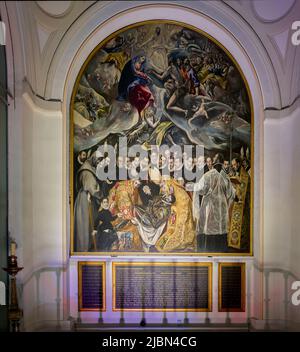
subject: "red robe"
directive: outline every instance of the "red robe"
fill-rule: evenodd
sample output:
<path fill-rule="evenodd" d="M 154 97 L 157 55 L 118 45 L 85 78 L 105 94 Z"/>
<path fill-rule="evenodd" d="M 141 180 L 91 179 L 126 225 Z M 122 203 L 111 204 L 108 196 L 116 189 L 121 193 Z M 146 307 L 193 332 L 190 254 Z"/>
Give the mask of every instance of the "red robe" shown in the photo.
<path fill-rule="evenodd" d="M 154 103 L 154 99 L 153 95 L 148 87 L 148 86 L 143 85 L 139 84 L 129 90 L 128 98 L 130 103 L 137 108 L 138 112 L 140 113 L 149 105 Z"/>

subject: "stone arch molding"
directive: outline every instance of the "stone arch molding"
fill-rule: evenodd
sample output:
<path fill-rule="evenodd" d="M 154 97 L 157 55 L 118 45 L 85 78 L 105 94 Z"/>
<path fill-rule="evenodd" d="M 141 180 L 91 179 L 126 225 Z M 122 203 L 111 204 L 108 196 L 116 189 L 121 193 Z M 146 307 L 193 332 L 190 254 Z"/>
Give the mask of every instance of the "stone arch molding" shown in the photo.
<path fill-rule="evenodd" d="M 113 32 L 133 23 L 151 19 L 169 19 L 187 23 L 201 29 L 219 41 L 234 57 L 243 71 L 252 93 L 254 102 L 259 102 L 264 107 L 270 107 L 281 108 L 281 102 L 279 86 L 274 68 L 266 50 L 254 31 L 243 18 L 222 2 L 184 2 L 180 4 L 170 3 L 145 2 L 137 4 L 136 2 L 111 2 L 105 3 L 97 2 L 90 7 L 74 22 L 60 42 L 52 59 L 47 75 L 47 81 L 45 89 L 45 99 L 62 99 L 68 108 L 71 92 L 78 73 L 85 60 L 96 45 Z"/>
<path fill-rule="evenodd" d="M 49 16 L 52 17 L 56 18 L 63 17 L 72 9 L 73 5 L 74 5 L 72 1 L 50 1 L 52 2 L 46 1 L 36 1 L 36 3 L 41 10 Z"/>
<path fill-rule="evenodd" d="M 253 216 L 256 220 L 253 225 L 253 249 L 255 256 L 259 261 L 262 253 L 261 243 L 262 229 L 262 217 L 263 201 L 261 195 L 261 181 L 259 170 L 263 170 L 263 158 L 261 158 L 263 147 L 263 134 L 264 106 L 273 106 L 280 103 L 280 96 L 276 79 L 271 63 L 266 54 L 263 47 L 258 48 L 260 43 L 256 38 L 254 33 L 249 30 L 238 16 L 233 14 L 231 9 L 226 7 L 222 8 L 221 3 L 216 4 L 211 2 L 202 3 L 201 12 L 195 9 L 195 4 L 190 3 L 193 8 L 169 3 L 157 4 L 149 3 L 137 6 L 132 2 L 116 2 L 115 4 L 111 3 L 101 6 L 92 7 L 81 16 L 63 39 L 52 62 L 47 81 L 46 97 L 55 97 L 63 101 L 64 128 L 67 137 L 69 126 L 69 111 L 72 92 L 77 76 L 82 66 L 89 55 L 97 45 L 115 31 L 134 23 L 152 19 L 168 19 L 186 23 L 200 29 L 213 37 L 223 45 L 232 55 L 240 67 L 250 88 L 253 104 L 254 125 L 255 125 L 253 140 L 255 147 L 254 161 L 255 167 L 254 176 L 257 181 L 254 190 Z M 221 24 L 221 20 L 232 26 L 232 28 L 227 28 Z M 240 37 L 238 41 L 234 34 Z M 67 224 L 67 234 L 69 229 Z"/>

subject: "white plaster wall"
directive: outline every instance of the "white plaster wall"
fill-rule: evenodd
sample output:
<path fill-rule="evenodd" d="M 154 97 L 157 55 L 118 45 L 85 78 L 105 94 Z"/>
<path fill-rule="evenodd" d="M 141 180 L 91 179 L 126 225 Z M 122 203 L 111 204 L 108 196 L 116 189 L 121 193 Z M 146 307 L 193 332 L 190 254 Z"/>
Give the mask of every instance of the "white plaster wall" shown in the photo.
<path fill-rule="evenodd" d="M 24 318 L 24 330 L 31 330 L 39 323 L 52 322 L 62 318 L 62 288 L 63 254 L 62 217 L 63 212 L 62 201 L 62 113 L 58 111 L 48 111 L 37 107 L 26 92 L 18 104 L 22 104 L 21 127 L 20 155 L 22 162 L 22 173 L 19 180 L 22 185 L 22 201 L 19 205 L 22 221 L 20 225 L 21 236 L 20 247 L 17 254 L 22 253 L 20 257 L 20 264 L 24 265 L 24 270 L 19 274 L 19 278 L 22 282 L 22 287 Z"/>
<path fill-rule="evenodd" d="M 291 117 L 283 123 L 284 129 L 286 129 L 291 138 L 286 137 L 286 152 L 283 156 L 283 167 L 285 167 L 285 160 L 287 155 L 290 155 L 291 165 L 291 171 L 288 179 L 290 182 L 290 198 L 287 199 L 287 202 L 291 201 L 290 212 L 290 219 L 291 225 L 290 230 L 291 232 L 290 265 L 293 272 L 300 281 L 300 230 L 300 221 L 299 217 L 300 211 L 300 179 L 299 175 L 300 171 L 300 140 L 297 132 L 300 130 L 300 103 L 297 108 L 293 113 Z M 298 320 L 300 320 L 300 308 L 298 308 Z"/>
<path fill-rule="evenodd" d="M 291 285 L 293 281 L 300 280 L 300 238 L 299 229 L 300 221 L 299 217 L 300 209 L 300 183 L 299 179 L 300 165 L 299 159 L 300 147 L 298 133 L 300 126 L 300 107 L 298 102 L 298 108 L 290 109 L 281 112 L 275 111 L 267 111 L 264 129 L 265 176 L 264 181 L 264 222 L 265 226 L 264 233 L 264 261 L 265 271 L 270 270 L 269 279 L 269 293 L 266 284 L 264 288 L 265 294 L 265 317 L 269 318 L 275 326 L 280 321 L 291 326 L 300 322 L 300 307 L 291 305 Z"/>
<path fill-rule="evenodd" d="M 299 276 L 300 272 L 299 257 L 298 257 L 300 245 L 299 226 L 300 196 L 300 183 L 299 178 L 300 162 L 298 156 L 300 152 L 300 145 L 299 138 L 297 134 L 300 127 L 300 106 L 287 114 L 280 114 L 277 112 L 268 112 L 265 122 L 265 136 L 264 140 L 265 152 L 265 178 L 264 182 L 265 194 L 265 236 L 264 256 L 265 264 L 271 266 L 278 266 L 283 269 L 291 270 L 295 275 Z"/>

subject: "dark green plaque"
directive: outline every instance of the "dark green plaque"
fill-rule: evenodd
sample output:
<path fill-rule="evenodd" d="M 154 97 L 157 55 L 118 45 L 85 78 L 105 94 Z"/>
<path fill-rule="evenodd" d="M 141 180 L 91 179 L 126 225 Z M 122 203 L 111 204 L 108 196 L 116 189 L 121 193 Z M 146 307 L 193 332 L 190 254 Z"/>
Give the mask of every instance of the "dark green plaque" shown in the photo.
<path fill-rule="evenodd" d="M 219 311 L 225 311 L 240 312 L 245 311 L 245 263 L 220 263 L 219 266 Z"/>
<path fill-rule="evenodd" d="M 105 308 L 105 263 L 99 262 L 78 262 L 79 282 L 79 311 L 103 311 Z"/>
<path fill-rule="evenodd" d="M 131 310 L 184 311 L 211 311 L 211 263 L 182 263 L 178 264 L 170 263 L 113 263 L 113 289 L 114 293 L 113 310 Z"/>

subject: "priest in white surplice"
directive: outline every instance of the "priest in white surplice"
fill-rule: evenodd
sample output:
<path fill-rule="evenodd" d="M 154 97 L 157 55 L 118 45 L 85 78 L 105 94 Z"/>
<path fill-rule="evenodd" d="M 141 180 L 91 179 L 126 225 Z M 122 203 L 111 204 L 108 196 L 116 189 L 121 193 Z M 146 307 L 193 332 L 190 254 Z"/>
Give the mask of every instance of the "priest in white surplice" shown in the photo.
<path fill-rule="evenodd" d="M 198 251 L 215 252 L 227 252 L 227 233 L 229 217 L 229 213 L 228 211 L 231 203 L 235 197 L 235 191 L 228 176 L 223 169 L 222 164 L 222 160 L 216 160 L 216 162 L 213 169 L 204 174 L 199 181 L 194 186 L 193 215 L 197 225 L 197 247 Z M 202 196 L 201 206 L 199 203 L 199 195 Z"/>

